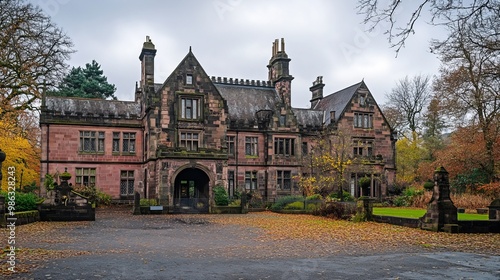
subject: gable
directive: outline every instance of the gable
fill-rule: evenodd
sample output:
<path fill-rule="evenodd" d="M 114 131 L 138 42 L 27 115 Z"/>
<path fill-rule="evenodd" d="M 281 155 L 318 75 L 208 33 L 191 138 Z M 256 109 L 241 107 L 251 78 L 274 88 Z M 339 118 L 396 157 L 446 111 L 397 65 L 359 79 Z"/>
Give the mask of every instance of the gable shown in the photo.
<path fill-rule="evenodd" d="M 335 118 L 334 122 L 338 121 L 355 94 L 360 87 L 365 82 L 361 82 L 331 94 L 325 97 L 316 105 L 314 109 L 321 110 L 325 112 L 325 116 L 324 123 L 327 124 L 331 123 L 331 116 L 330 112 L 335 111 Z"/>

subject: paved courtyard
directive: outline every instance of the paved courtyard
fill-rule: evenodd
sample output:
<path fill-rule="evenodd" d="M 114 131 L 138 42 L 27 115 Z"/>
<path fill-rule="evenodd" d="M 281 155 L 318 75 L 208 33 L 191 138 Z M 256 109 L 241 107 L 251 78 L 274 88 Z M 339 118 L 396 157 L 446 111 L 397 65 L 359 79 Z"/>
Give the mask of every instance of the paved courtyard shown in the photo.
<path fill-rule="evenodd" d="M 442 233 L 434 233 L 382 224 L 368 223 L 358 224 L 303 215 L 281 215 L 268 212 L 243 215 L 166 215 L 132 216 L 130 209 L 98 210 L 96 222 L 82 222 L 38 223 L 20 226 L 16 230 L 16 243 L 21 250 L 17 253 L 16 268 L 20 271 L 7 277 L 14 279 L 233 279 L 500 279 L 500 236 L 491 234 L 483 235 L 453 235 Z M 464 246 L 458 246 L 457 242 L 465 242 Z"/>

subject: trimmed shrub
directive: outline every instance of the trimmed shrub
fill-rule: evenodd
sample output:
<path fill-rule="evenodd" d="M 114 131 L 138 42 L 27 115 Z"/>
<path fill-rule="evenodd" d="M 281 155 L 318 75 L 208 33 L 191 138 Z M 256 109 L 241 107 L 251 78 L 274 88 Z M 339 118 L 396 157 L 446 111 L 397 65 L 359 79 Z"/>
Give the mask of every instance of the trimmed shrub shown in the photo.
<path fill-rule="evenodd" d="M 343 219 L 348 220 L 352 218 L 356 213 L 356 208 L 355 204 L 342 202 L 330 202 L 323 205 L 319 208 L 313 211 L 313 214 L 316 215 L 323 216 L 334 219 Z"/>
<path fill-rule="evenodd" d="M 285 210 L 303 210 L 304 208 L 304 202 L 300 201 L 296 201 L 291 203 L 290 203 L 285 206 L 284 209 Z"/>
<path fill-rule="evenodd" d="M 301 196 L 283 196 L 285 197 L 278 198 L 275 203 L 271 205 L 270 209 L 273 210 L 280 210 L 284 209 L 285 206 L 291 203 L 298 201 L 302 201 L 305 199 Z"/>
<path fill-rule="evenodd" d="M 344 190 L 343 193 L 343 201 L 355 201 L 355 198 L 348 192 Z M 338 192 L 333 192 L 331 193 L 330 193 L 328 197 L 329 197 L 333 200 L 335 200 L 339 201 L 338 194 Z"/>
<path fill-rule="evenodd" d="M 229 206 L 241 206 L 241 199 L 235 199 L 231 201 L 228 205 Z"/>
<path fill-rule="evenodd" d="M 430 181 L 426 181 L 423 186 L 425 190 L 429 191 L 433 191 L 434 186 L 434 182 Z"/>
<path fill-rule="evenodd" d="M 306 199 L 307 200 L 321 200 L 324 198 L 319 194 L 312 194 L 314 195 L 307 196 Z"/>
<path fill-rule="evenodd" d="M 213 188 L 214 196 L 214 201 L 217 206 L 226 206 L 229 204 L 229 200 L 228 195 L 226 189 L 222 186 L 216 186 Z"/>
<path fill-rule="evenodd" d="M 393 202 L 394 206 L 399 207 L 407 207 L 412 206 L 414 200 L 424 195 L 424 190 L 422 189 L 417 189 L 413 187 L 409 187 L 404 190 L 400 196 L 396 196 L 393 200 Z"/>
<path fill-rule="evenodd" d="M 156 199 L 152 198 L 154 199 L 141 198 L 139 202 L 140 206 L 157 206 L 158 204 L 156 200 Z"/>
<path fill-rule="evenodd" d="M 103 192 L 98 192 L 98 200 L 101 205 L 110 205 L 111 203 L 112 199 L 111 195 L 108 194 Z"/>
<path fill-rule="evenodd" d="M 32 193 L 15 192 L 15 212 L 29 211 L 33 210 L 37 210 L 38 206 L 38 204 L 42 202 L 44 199 L 37 196 L 36 194 Z M 7 205 L 8 199 L 8 194 L 9 193 L 5 192 L 0 193 L 4 196 L 5 196 L 5 201 Z"/>

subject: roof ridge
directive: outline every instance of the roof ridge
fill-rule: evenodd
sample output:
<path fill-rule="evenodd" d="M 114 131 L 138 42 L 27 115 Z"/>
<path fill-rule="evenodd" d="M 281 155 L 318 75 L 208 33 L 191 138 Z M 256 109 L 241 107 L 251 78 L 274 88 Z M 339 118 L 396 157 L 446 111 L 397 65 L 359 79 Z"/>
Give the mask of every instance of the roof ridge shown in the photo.
<path fill-rule="evenodd" d="M 69 96 L 59 96 L 47 95 L 46 98 L 52 98 L 65 99 L 80 100 L 85 101 L 83 100 L 96 101 L 117 102 L 123 102 L 134 103 L 138 103 L 135 101 L 127 100 L 109 99 L 111 100 L 106 99 L 96 98 L 83 97 Z"/>

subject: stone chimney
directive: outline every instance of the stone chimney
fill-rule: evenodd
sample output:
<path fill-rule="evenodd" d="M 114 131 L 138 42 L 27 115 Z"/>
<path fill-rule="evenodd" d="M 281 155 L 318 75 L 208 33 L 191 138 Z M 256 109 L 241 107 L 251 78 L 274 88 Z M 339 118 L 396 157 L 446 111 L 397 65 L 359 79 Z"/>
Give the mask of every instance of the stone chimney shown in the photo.
<path fill-rule="evenodd" d="M 283 102 L 287 107 L 291 107 L 291 81 L 295 78 L 289 74 L 289 63 L 291 60 L 288 56 L 285 51 L 285 42 L 283 38 L 281 38 L 281 42 L 277 39 L 273 42 L 272 51 L 272 56 L 267 66 L 269 70 L 268 73 L 268 78 L 270 82 L 275 88 L 277 92 L 280 96 Z"/>
<path fill-rule="evenodd" d="M 323 89 L 325 85 L 324 83 L 323 85 L 323 78 L 322 76 L 318 76 L 316 80 L 314 81 L 312 87 L 311 85 L 310 90 L 312 94 L 312 99 L 310 100 L 311 104 L 311 109 L 315 108 L 318 103 L 322 100 L 323 96 Z"/>
<path fill-rule="evenodd" d="M 140 54 L 139 58 L 141 62 L 141 85 L 144 89 L 148 85 L 154 85 L 154 59 L 156 52 L 155 46 L 152 42 L 149 36 L 146 36 L 146 41 L 143 43 L 143 47 Z"/>

